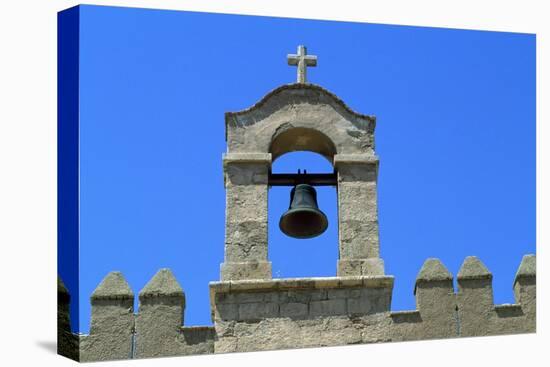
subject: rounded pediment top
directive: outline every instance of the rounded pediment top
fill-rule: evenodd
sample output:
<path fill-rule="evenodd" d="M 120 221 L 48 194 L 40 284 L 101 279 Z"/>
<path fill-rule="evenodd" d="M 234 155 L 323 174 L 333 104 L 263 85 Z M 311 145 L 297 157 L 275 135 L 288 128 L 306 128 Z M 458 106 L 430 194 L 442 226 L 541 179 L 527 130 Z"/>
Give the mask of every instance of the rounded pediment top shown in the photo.
<path fill-rule="evenodd" d="M 239 111 L 229 112 L 224 113 L 227 127 L 239 127 L 251 125 L 258 121 L 258 118 L 248 119 L 242 117 L 255 113 L 261 116 L 269 113 L 270 111 L 266 111 L 262 115 L 261 111 L 265 109 L 269 110 L 268 103 L 274 99 L 279 99 L 275 104 L 279 107 L 285 104 L 291 104 L 302 101 L 312 103 L 321 103 L 330 104 L 340 108 L 354 120 L 365 120 L 364 128 L 367 129 L 367 125 L 374 125 L 376 120 L 374 115 L 361 114 L 353 110 L 342 101 L 337 95 L 318 85 L 310 83 L 293 83 L 280 86 L 270 91 L 260 100 L 250 107 Z"/>
<path fill-rule="evenodd" d="M 360 114 L 352 110 L 336 95 L 317 85 L 306 83 L 295 83 L 281 86 L 271 91 L 258 102 L 249 108 L 238 112 L 229 112 L 225 114 L 226 138 L 229 153 L 246 152 L 271 153 L 274 160 L 280 155 L 293 151 L 309 151 L 321 154 L 332 162 L 333 154 L 374 154 L 374 132 L 376 121 L 374 116 Z"/>

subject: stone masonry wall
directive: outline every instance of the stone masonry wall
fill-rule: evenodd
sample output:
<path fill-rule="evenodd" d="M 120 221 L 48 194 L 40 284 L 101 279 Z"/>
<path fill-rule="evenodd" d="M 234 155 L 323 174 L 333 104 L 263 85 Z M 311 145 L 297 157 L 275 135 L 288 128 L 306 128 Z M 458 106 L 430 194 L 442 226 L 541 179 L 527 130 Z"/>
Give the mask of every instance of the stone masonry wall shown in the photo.
<path fill-rule="evenodd" d="M 384 316 L 389 313 L 393 278 L 384 276 L 368 277 L 339 278 L 284 279 L 263 281 L 240 281 L 211 283 L 211 300 L 214 304 L 213 309 L 217 340 L 215 344 L 215 352 L 238 352 L 363 343 L 383 341 L 388 341 Z"/>
<path fill-rule="evenodd" d="M 470 256 L 465 260 L 458 274 L 458 293 L 454 291 L 452 275 L 438 259 L 427 259 L 417 277 L 415 287 L 417 310 L 390 312 L 393 278 L 388 276 L 359 276 L 328 278 L 258 280 L 219 282 L 210 283 L 213 315 L 217 338 L 215 344 L 215 353 L 330 346 L 365 343 L 460 337 L 465 336 L 509 334 L 535 332 L 536 282 L 534 254 L 523 258 L 514 283 L 516 305 L 493 305 L 491 275 L 479 259 Z"/>
<path fill-rule="evenodd" d="M 90 335 L 75 335 L 70 332 L 69 305 L 70 296 L 62 281 L 58 279 L 58 353 L 76 360 L 89 361 L 281 349 L 471 336 L 531 333 L 536 331 L 536 259 L 534 255 L 526 255 L 522 260 L 513 284 L 516 304 L 493 305 L 492 275 L 481 261 L 475 257 L 467 257 L 457 275 L 458 290 L 454 291 L 452 275 L 438 259 L 428 259 L 421 268 L 415 283 L 416 310 L 391 312 L 392 276 L 359 276 L 319 278 L 234 280 L 210 283 L 211 310 L 214 326 L 184 327 L 185 294 L 169 269 L 161 269 L 139 294 L 139 309 L 136 315 L 133 311 L 134 294 L 119 271 L 108 274 L 91 296 L 92 308 Z"/>
<path fill-rule="evenodd" d="M 214 328 L 207 326 L 183 327 L 183 315 L 185 307 L 185 294 L 169 269 L 161 269 L 149 282 L 139 294 L 139 309 L 136 315 L 133 310 L 134 294 L 120 272 L 111 272 L 103 280 L 91 296 L 92 312 L 90 335 L 76 335 L 70 333 L 68 307 L 68 299 L 59 297 L 58 318 L 65 329 L 57 328 L 62 337 L 58 337 L 58 350 L 60 354 L 76 360 L 85 362 L 92 361 L 156 357 L 182 355 L 214 353 Z"/>

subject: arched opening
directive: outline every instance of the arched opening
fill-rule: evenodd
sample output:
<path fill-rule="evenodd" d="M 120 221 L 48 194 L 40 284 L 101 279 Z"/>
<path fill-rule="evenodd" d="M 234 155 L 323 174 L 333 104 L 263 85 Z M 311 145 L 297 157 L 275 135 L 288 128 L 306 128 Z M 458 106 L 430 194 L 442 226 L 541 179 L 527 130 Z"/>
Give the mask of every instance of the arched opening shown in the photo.
<path fill-rule="evenodd" d="M 282 155 L 289 152 L 300 151 L 307 151 L 317 153 L 324 157 L 332 164 L 333 158 L 336 153 L 336 148 L 332 140 L 320 131 L 308 128 L 296 127 L 289 123 L 280 126 L 273 135 L 271 145 L 269 150 L 272 155 L 273 162 Z"/>
<path fill-rule="evenodd" d="M 324 233 L 317 237 L 309 239 L 298 239 L 286 236 L 279 228 L 279 222 L 281 215 L 289 209 L 291 186 L 274 186 L 269 189 L 268 222 L 268 240 L 269 246 L 268 253 L 269 259 L 272 263 L 272 272 L 273 278 L 305 277 L 320 276 L 335 276 L 338 256 L 338 225 L 336 188 L 329 186 L 316 186 L 319 209 L 324 212 L 328 220 L 328 228 Z M 300 169 L 306 169 L 308 173 L 333 173 L 333 165 L 327 161 L 327 155 L 305 151 L 297 151 L 284 154 L 279 154 L 272 166 L 272 173 L 295 173 Z"/>

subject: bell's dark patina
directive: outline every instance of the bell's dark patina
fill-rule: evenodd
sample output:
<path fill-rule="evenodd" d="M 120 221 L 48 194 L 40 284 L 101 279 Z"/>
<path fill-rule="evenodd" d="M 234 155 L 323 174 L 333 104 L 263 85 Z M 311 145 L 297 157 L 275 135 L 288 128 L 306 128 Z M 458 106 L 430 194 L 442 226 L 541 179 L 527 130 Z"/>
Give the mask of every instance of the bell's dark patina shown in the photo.
<path fill-rule="evenodd" d="M 294 187 L 291 192 L 290 206 L 288 210 L 281 216 L 279 225 L 282 232 L 291 237 L 302 239 L 311 238 L 315 237 L 323 233 L 328 228 L 328 221 L 326 215 L 318 209 L 316 190 L 310 184 L 299 184 Z"/>

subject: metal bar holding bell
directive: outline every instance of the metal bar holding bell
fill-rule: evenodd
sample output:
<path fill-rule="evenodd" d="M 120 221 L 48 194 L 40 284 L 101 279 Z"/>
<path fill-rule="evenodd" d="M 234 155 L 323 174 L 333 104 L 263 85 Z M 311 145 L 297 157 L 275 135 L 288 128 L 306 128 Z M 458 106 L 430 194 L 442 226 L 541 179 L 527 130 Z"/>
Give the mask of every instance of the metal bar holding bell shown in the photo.
<path fill-rule="evenodd" d="M 308 184 L 314 186 L 337 186 L 337 173 L 315 173 L 311 174 L 305 173 L 291 174 L 287 173 L 277 174 L 270 173 L 268 177 L 268 186 L 295 186 L 299 184 Z"/>

